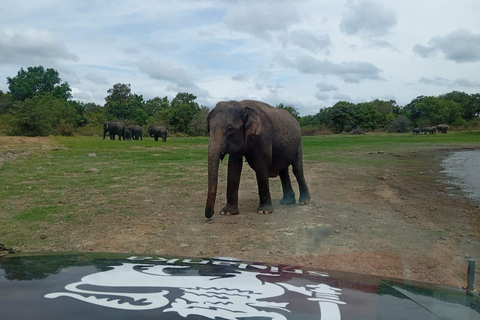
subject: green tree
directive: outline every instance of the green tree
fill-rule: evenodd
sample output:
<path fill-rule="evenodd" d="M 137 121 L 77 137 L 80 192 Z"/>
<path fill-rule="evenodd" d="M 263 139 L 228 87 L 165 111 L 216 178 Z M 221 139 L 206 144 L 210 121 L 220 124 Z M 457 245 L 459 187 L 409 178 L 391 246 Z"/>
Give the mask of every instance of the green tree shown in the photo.
<path fill-rule="evenodd" d="M 387 101 L 375 99 L 372 103 L 377 113 L 377 123 L 379 128 L 384 128 L 394 121 L 396 118 L 396 114 L 398 114 L 399 107 L 396 105 L 396 101 L 393 100 Z"/>
<path fill-rule="evenodd" d="M 75 108 L 65 100 L 57 98 L 50 93 L 16 102 L 12 110 L 12 123 L 11 134 L 17 135 L 36 136 L 44 136 L 58 133 L 57 128 L 61 125 L 69 124 L 73 127 L 77 114 Z"/>
<path fill-rule="evenodd" d="M 4 92 L 0 90 L 0 114 L 4 114 L 8 112 L 12 108 L 15 101 L 12 95 L 7 93 L 2 93 Z"/>
<path fill-rule="evenodd" d="M 132 94 L 130 84 L 125 84 L 117 83 L 111 88 L 107 91 L 108 95 L 105 99 L 106 101 L 104 108 L 105 108 L 105 113 L 110 120 L 115 120 L 119 119 L 123 120 L 130 119 L 135 119 L 137 114 L 137 109 L 143 109 L 143 105 L 144 103 L 142 95 Z"/>
<path fill-rule="evenodd" d="M 404 107 L 408 110 L 410 120 L 415 126 L 420 127 L 434 125 L 444 123 L 454 125 L 458 125 L 463 123 L 461 105 L 455 101 L 443 99 L 439 97 L 427 96 L 420 96 Z"/>
<path fill-rule="evenodd" d="M 164 114 L 166 122 L 169 128 L 175 132 L 180 132 L 190 134 L 191 131 L 189 127 L 190 124 L 195 117 L 200 111 L 200 108 L 197 102 L 195 102 L 197 97 L 195 95 L 187 93 L 178 93 L 171 103 L 170 108 L 168 108 Z"/>
<path fill-rule="evenodd" d="M 9 88 L 9 90 L 15 100 L 20 101 L 25 101 L 23 100 L 48 93 L 59 99 L 68 100 L 71 96 L 71 88 L 67 82 L 62 82 L 58 72 L 54 69 L 48 68 L 45 70 L 43 66 L 38 66 L 36 67 L 28 67 L 26 71 L 22 68 L 21 68 L 16 77 L 7 77 L 7 81 Z"/>
<path fill-rule="evenodd" d="M 144 105 L 144 110 L 148 116 L 149 117 L 153 116 L 153 115 L 159 111 L 168 109 L 170 105 L 170 103 L 167 96 L 163 97 L 164 98 L 156 97 L 154 98 L 146 101 Z"/>
<path fill-rule="evenodd" d="M 202 106 L 200 110 L 194 117 L 189 125 L 190 130 L 189 134 L 195 136 L 205 136 L 207 133 L 207 117 L 210 111 L 211 111 L 208 107 L 204 106 Z"/>
<path fill-rule="evenodd" d="M 282 103 L 280 103 L 280 104 L 276 106 L 276 108 L 285 110 L 289 112 L 295 119 L 299 120 L 300 116 L 298 110 L 293 106 L 289 106 L 291 105 L 286 106 Z"/>
<path fill-rule="evenodd" d="M 466 93 L 457 91 L 453 91 L 439 96 L 439 98 L 443 100 L 452 101 L 456 103 L 460 106 L 461 113 L 461 117 L 466 121 L 470 121 L 478 116 L 480 112 L 480 94 L 474 94 L 470 95 Z"/>

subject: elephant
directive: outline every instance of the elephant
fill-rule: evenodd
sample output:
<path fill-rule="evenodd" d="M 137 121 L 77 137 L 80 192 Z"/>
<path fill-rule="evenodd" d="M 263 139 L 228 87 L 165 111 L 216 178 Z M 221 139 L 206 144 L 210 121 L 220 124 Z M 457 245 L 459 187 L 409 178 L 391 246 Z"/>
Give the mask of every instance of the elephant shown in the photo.
<path fill-rule="evenodd" d="M 133 125 L 128 128 L 131 131 L 133 140 L 143 140 L 143 128 L 139 125 Z"/>
<path fill-rule="evenodd" d="M 448 125 L 444 124 L 440 124 L 436 126 L 436 128 L 439 132 L 443 133 L 447 133 L 448 131 Z"/>
<path fill-rule="evenodd" d="M 414 128 L 412 131 L 412 135 L 416 135 L 420 134 L 420 129 L 418 128 Z"/>
<path fill-rule="evenodd" d="M 421 130 L 422 133 L 425 134 L 429 133 L 430 134 L 436 134 L 436 127 L 423 127 Z"/>
<path fill-rule="evenodd" d="M 226 205 L 219 213 L 223 215 L 239 215 L 238 202 L 238 192 L 243 161 L 243 156 L 251 168 L 255 171 L 260 199 L 257 213 L 266 214 L 273 212 L 272 202 L 269 187 L 269 179 L 279 175 L 282 182 L 283 196 L 279 204 L 296 204 L 295 194 L 291 184 L 288 168 L 292 165 L 294 174 L 297 180 L 300 192 L 299 204 L 309 204 L 311 197 L 304 177 L 301 132 L 298 121 L 287 111 L 275 108 L 263 102 L 248 100 L 238 101 L 225 101 L 219 102 L 207 117 L 207 128 L 210 138 L 208 148 L 208 192 L 205 210 L 205 219 L 210 220 L 214 214 L 214 208 L 217 191 L 219 161 L 223 160 L 226 154 L 229 154 L 228 164 Z"/>
<path fill-rule="evenodd" d="M 132 140 L 132 133 L 130 129 L 126 129 L 125 131 L 125 135 L 124 140 Z"/>
<path fill-rule="evenodd" d="M 103 139 L 105 139 L 106 133 L 109 132 L 110 138 L 111 140 L 115 140 L 115 136 L 118 135 L 120 141 L 123 137 L 125 140 L 125 132 L 126 128 L 124 124 L 120 122 L 113 121 L 109 121 L 111 122 L 104 123 L 104 128 Z"/>
<path fill-rule="evenodd" d="M 149 135 L 155 139 L 155 141 L 158 141 L 158 137 L 161 137 L 163 142 L 166 142 L 168 134 L 168 132 L 165 127 L 161 126 L 153 126 L 155 127 L 151 127 L 147 130 L 149 134 Z"/>

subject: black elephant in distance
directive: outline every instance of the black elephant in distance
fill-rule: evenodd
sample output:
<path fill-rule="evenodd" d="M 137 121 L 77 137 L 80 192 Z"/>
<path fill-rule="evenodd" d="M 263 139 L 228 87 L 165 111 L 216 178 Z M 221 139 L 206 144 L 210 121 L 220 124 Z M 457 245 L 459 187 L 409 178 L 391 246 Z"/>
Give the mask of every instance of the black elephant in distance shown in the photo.
<path fill-rule="evenodd" d="M 131 131 L 133 141 L 134 140 L 143 140 L 143 128 L 139 125 L 133 125 L 127 128 Z"/>
<path fill-rule="evenodd" d="M 115 136 L 119 135 L 118 136 L 119 141 L 120 140 L 124 139 L 125 141 L 125 136 L 126 128 L 124 124 L 120 122 L 114 121 L 109 121 L 111 122 L 104 123 L 104 127 L 103 138 L 104 140 L 108 131 L 111 140 L 115 140 Z"/>
<path fill-rule="evenodd" d="M 213 216 L 217 190 L 219 161 L 224 159 L 225 155 L 229 153 L 227 181 L 227 203 L 220 213 L 224 215 L 235 215 L 239 213 L 238 204 L 238 192 L 243 161 L 243 156 L 251 168 L 255 171 L 260 201 L 256 212 L 267 214 L 274 211 L 269 188 L 269 178 L 280 175 L 283 191 L 283 196 L 279 204 L 294 204 L 296 200 L 294 191 L 291 184 L 288 168 L 292 164 L 294 174 L 297 180 L 300 191 L 299 204 L 308 204 L 311 198 L 304 176 L 301 133 L 298 121 L 287 111 L 272 107 L 262 102 L 248 100 L 240 101 L 219 102 L 207 117 L 208 132 L 210 137 L 208 149 L 208 193 L 205 211 L 205 216 L 208 220 Z"/>
<path fill-rule="evenodd" d="M 161 126 L 153 126 L 155 127 L 151 127 L 146 131 L 148 132 L 150 137 L 153 137 L 155 141 L 158 141 L 158 138 L 161 137 L 163 142 L 166 142 L 167 140 L 168 132 L 165 127 Z"/>
<path fill-rule="evenodd" d="M 125 135 L 124 140 L 132 140 L 132 132 L 128 129 L 125 130 Z"/>

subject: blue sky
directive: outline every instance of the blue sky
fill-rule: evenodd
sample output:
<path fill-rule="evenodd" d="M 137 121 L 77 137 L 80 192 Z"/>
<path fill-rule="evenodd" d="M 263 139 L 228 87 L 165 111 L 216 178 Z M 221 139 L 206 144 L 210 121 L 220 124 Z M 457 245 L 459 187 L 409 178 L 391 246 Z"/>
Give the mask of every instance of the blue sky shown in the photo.
<path fill-rule="evenodd" d="M 103 105 L 107 90 L 117 83 L 129 83 L 134 93 L 142 94 L 145 100 L 158 96 L 174 97 L 179 91 L 197 94 L 199 103 L 211 107 L 221 100 L 257 99 L 275 105 L 281 103 L 296 106 L 302 115 L 317 113 L 320 108 L 330 106 L 340 100 L 359 102 L 375 99 L 396 100 L 399 105 L 406 104 L 419 95 L 437 95 L 455 90 L 471 93 L 480 93 L 480 4 L 478 0 L 436 1 L 353 1 L 285 0 L 267 1 L 187 0 L 167 1 L 18 1 L 0 2 L 0 78 L 0 90 L 7 92 L 6 77 L 15 76 L 20 68 L 40 65 L 58 70 L 63 81 L 70 83 L 74 99 Z"/>

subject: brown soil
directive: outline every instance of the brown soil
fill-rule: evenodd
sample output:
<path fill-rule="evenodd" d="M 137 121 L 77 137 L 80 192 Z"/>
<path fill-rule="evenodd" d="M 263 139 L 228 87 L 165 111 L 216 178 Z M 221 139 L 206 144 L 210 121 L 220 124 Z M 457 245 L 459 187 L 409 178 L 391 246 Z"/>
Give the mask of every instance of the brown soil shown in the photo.
<path fill-rule="evenodd" d="M 306 178 L 313 198 L 309 205 L 282 206 L 277 203 L 281 196 L 281 186 L 278 178 L 270 180 L 275 211 L 269 215 L 260 215 L 254 212 L 258 201 L 255 178 L 252 170 L 245 166 L 243 171 L 239 197 L 239 216 L 222 216 L 218 213 L 224 204 L 226 185 L 226 173 L 221 173 L 215 214 L 212 221 L 206 222 L 203 212 L 207 190 L 189 192 L 188 197 L 183 197 L 184 190 L 172 187 L 162 192 L 150 192 L 154 186 L 129 189 L 121 195 L 126 198 L 137 215 L 104 215 L 96 217 L 95 221 L 87 225 L 79 225 L 76 230 L 67 230 L 61 223 L 46 227 L 45 236 L 50 238 L 54 244 L 39 242 L 40 246 L 21 250 L 123 252 L 140 254 L 213 257 L 218 256 L 230 256 L 252 261 L 305 266 L 409 279 L 460 287 L 466 284 L 467 256 L 480 260 L 480 212 L 478 205 L 444 182 L 439 161 L 446 151 L 430 149 L 393 154 L 379 152 L 369 154 L 370 158 L 415 159 L 415 166 L 398 164 L 377 168 L 368 173 L 355 167 L 328 163 L 305 162 Z M 47 140 L 37 139 L 40 146 L 48 145 Z M 206 181 L 206 173 L 199 173 L 199 179 Z M 480 287 L 479 276 L 475 287 Z"/>

